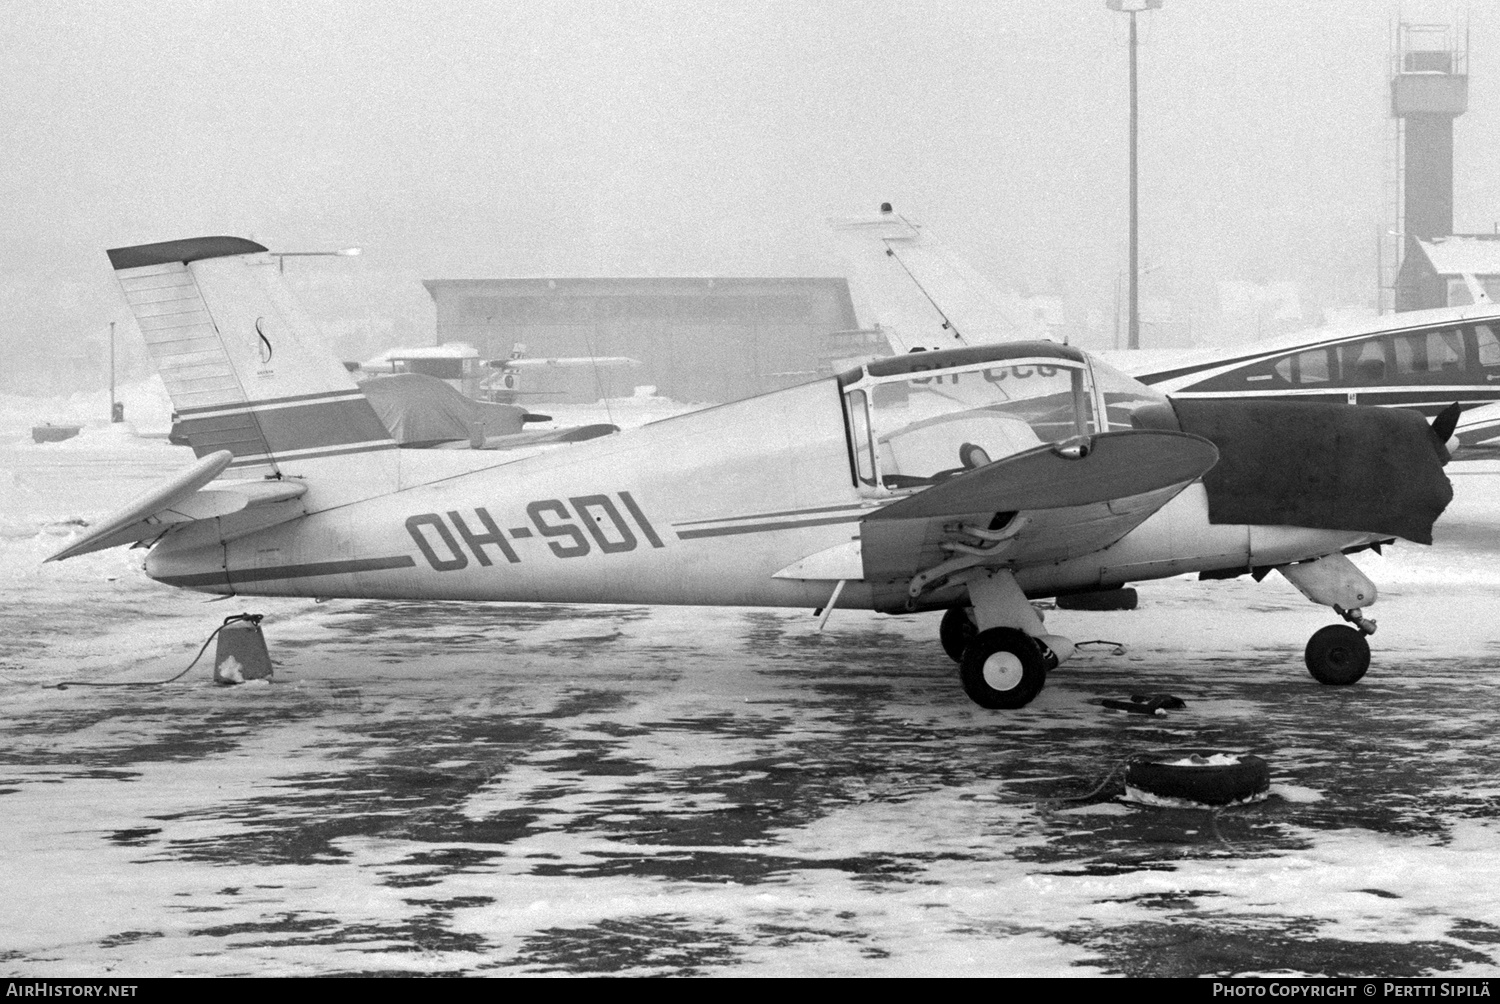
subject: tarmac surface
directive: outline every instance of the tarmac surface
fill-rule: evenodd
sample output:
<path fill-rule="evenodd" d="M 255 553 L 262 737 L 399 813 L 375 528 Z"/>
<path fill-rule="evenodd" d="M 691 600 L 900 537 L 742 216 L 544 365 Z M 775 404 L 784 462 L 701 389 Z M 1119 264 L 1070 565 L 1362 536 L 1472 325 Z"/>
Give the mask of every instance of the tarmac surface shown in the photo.
<path fill-rule="evenodd" d="M 1496 543 L 1491 530 L 1456 524 L 1434 549 L 1400 548 L 1361 562 L 1383 588 L 1372 672 L 1353 688 L 1320 687 L 1300 665 L 1305 638 L 1332 618 L 1278 579 L 1201 583 L 1185 578 L 1142 584 L 1143 609 L 1118 614 L 1047 610 L 1049 629 L 1077 638 L 1123 641 L 1125 653 L 1095 645 L 1053 674 L 1040 698 L 1022 711 L 988 712 L 969 703 L 936 640 L 936 616 L 896 618 L 838 610 L 820 635 L 810 611 L 244 600 L 213 603 L 145 581 L 128 551 L 37 568 L 68 530 L 64 521 L 7 547 L 15 572 L 0 587 L 0 690 L 8 702 L 0 739 L 0 971 L 12 976 L 319 975 L 1439 975 L 1500 975 L 1500 763 Z M 1191 747 L 1256 752 L 1272 765 L 1271 799 L 1218 811 L 1141 808 L 1120 802 L 1119 767 L 1138 754 Z M 163 688 L 43 688 L 60 680 L 151 680 L 177 673 L 223 616 L 264 611 L 275 681 L 218 688 L 203 665 Z M 1105 710 L 1097 701 L 1166 691 L 1187 707 L 1155 718 Z M 50 471 L 15 478 L 40 492 Z"/>

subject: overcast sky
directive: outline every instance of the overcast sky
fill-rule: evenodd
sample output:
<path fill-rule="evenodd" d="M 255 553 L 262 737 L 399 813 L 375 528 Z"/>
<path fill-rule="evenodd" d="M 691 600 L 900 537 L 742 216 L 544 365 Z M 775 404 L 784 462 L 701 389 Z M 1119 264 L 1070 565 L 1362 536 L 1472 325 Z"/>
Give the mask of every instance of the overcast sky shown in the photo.
<path fill-rule="evenodd" d="M 204 234 L 250 235 L 277 251 L 363 246 L 364 258 L 296 262 L 328 283 L 367 284 L 371 311 L 410 309 L 427 298 L 418 278 L 554 274 L 840 274 L 818 221 L 873 210 L 883 199 L 925 221 L 1001 285 L 1110 290 L 1125 256 L 1127 19 L 1094 0 L 981 2 L 601 3 L 205 2 L 9 2 L 0 29 L 0 104 L 7 126 L 0 156 L 6 222 L 0 259 L 2 344 L 57 338 L 122 317 L 103 248 Z M 1146 281 L 1163 295 L 1210 288 L 1221 279 L 1318 281 L 1373 300 L 1375 236 L 1383 221 L 1385 161 L 1392 153 L 1386 77 L 1394 5 L 1364 0 L 1172 0 L 1141 18 L 1142 257 L 1165 264 Z M 1489 139 L 1500 120 L 1500 10 L 1472 8 L 1471 111 L 1457 124 L 1456 229 L 1489 229 L 1500 216 L 1500 146 Z M 1406 19 L 1454 20 L 1453 4 L 1403 3 Z M 48 317 L 37 315 L 53 288 L 72 289 Z"/>

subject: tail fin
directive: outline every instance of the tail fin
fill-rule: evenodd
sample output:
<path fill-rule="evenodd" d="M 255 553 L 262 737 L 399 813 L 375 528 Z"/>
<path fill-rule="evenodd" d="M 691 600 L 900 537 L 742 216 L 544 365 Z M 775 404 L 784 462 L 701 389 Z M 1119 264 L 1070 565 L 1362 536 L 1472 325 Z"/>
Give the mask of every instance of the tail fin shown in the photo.
<path fill-rule="evenodd" d="M 280 278 L 277 259 L 257 243 L 233 237 L 206 237 L 109 250 L 110 261 L 178 415 L 177 433 L 202 457 L 224 449 L 233 453 L 229 474 L 275 477 L 315 475 L 325 504 L 329 490 L 344 496 L 353 488 L 362 498 L 394 489 L 397 475 L 396 444 L 346 369 L 323 344 L 311 319 L 300 309 Z"/>
<path fill-rule="evenodd" d="M 878 312 L 897 315 L 864 318 L 865 323 L 877 322 L 897 330 L 901 344 L 892 344 L 898 353 L 917 346 L 939 348 L 1020 340 L 1050 340 L 1050 333 L 1031 316 L 1022 298 L 1001 292 L 969 265 L 948 253 L 921 225 L 893 212 L 887 202 L 876 217 L 828 220 L 834 232 L 850 237 L 862 253 L 855 278 L 870 288 L 862 290 Z M 938 315 L 933 320 L 913 319 L 913 310 L 888 288 L 891 284 L 912 283 Z"/>

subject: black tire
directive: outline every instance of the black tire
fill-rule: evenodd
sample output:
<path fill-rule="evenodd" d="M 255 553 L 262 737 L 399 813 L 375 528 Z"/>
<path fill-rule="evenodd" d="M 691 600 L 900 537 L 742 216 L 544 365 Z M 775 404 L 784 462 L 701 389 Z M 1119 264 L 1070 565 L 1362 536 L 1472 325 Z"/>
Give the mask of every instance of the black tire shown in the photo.
<path fill-rule="evenodd" d="M 1194 758 L 1207 759 L 1218 751 L 1188 750 L 1170 752 L 1135 760 L 1127 766 L 1125 781 L 1126 787 L 1153 796 L 1177 799 L 1209 805 L 1224 805 L 1240 802 L 1267 791 L 1269 787 L 1269 766 L 1263 759 L 1249 754 L 1233 755 L 1235 762 L 1226 764 L 1197 764 L 1180 762 Z"/>
<path fill-rule="evenodd" d="M 1345 686 L 1353 684 L 1363 677 L 1368 669 L 1371 657 L 1368 642 L 1360 631 L 1345 625 L 1329 625 L 1314 633 L 1305 648 L 1305 663 L 1312 676 L 1322 684 L 1336 686 Z"/>
<path fill-rule="evenodd" d="M 1100 611 L 1119 610 L 1135 610 L 1138 604 L 1138 594 L 1136 589 L 1128 587 L 1114 589 L 1058 595 L 1055 602 L 1059 609 Z"/>
<path fill-rule="evenodd" d="M 961 663 L 967 647 L 978 634 L 978 630 L 972 619 L 968 607 L 956 606 L 948 609 L 941 620 L 939 633 L 942 646 L 946 654 L 956 663 Z"/>
<path fill-rule="evenodd" d="M 1014 709 L 1023 707 L 1036 697 L 1046 682 L 1046 670 L 1043 657 L 1036 643 L 1023 632 L 1012 628 L 994 628 L 978 633 L 965 650 L 960 666 L 960 678 L 965 691 L 974 702 L 988 709 Z M 986 676 L 987 664 L 991 672 Z M 996 656 L 1003 657 L 991 662 Z"/>

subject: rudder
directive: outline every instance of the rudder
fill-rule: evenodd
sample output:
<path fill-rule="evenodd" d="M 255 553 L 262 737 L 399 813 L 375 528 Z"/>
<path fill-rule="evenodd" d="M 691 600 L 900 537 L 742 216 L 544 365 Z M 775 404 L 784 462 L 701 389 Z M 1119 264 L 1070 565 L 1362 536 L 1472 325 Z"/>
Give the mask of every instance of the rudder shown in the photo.
<path fill-rule="evenodd" d="M 125 297 L 173 403 L 179 421 L 175 432 L 201 457 L 223 449 L 235 455 L 228 473 L 248 477 L 313 476 L 326 505 L 329 494 L 369 496 L 395 488 L 397 445 L 347 370 L 325 347 L 311 318 L 299 307 L 280 278 L 277 259 L 258 243 L 232 237 L 206 237 L 109 250 L 108 254 Z"/>

